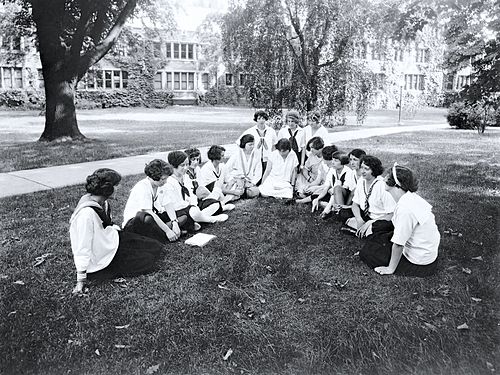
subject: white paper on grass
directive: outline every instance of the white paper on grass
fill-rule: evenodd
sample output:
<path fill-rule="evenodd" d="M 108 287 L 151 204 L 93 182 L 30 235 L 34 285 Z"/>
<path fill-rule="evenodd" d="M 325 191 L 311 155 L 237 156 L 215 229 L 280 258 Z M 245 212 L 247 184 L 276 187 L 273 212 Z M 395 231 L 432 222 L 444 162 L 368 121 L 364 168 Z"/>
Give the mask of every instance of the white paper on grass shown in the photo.
<path fill-rule="evenodd" d="M 185 241 L 185 243 L 189 245 L 202 247 L 208 243 L 208 242 L 217 237 L 214 235 L 202 233 L 198 233 L 193 236 Z"/>

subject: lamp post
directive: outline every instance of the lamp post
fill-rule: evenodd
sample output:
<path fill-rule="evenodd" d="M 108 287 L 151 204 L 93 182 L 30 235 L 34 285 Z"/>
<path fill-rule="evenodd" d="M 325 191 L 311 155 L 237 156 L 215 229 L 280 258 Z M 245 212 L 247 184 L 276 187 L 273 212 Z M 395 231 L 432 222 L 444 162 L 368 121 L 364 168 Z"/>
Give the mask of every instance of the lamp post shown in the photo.
<path fill-rule="evenodd" d="M 399 107 L 398 116 L 398 125 L 402 125 L 401 119 L 402 105 L 402 96 L 403 86 L 405 82 L 404 79 L 404 75 L 401 75 L 401 76 L 398 83 L 399 83 L 399 98 L 398 109 Z"/>

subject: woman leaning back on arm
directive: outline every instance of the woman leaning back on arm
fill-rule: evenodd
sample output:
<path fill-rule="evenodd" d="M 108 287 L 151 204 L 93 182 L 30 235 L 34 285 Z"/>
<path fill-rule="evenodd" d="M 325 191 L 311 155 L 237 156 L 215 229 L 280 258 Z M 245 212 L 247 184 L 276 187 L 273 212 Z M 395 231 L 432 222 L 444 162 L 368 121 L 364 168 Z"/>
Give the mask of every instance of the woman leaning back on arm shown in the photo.
<path fill-rule="evenodd" d="M 418 182 L 412 171 L 405 167 L 395 164 L 385 180 L 387 189 L 397 203 L 392 220 L 392 225 L 387 226 L 386 240 L 372 242 L 368 236 L 366 245 L 360 252 L 360 258 L 377 272 L 382 275 L 395 273 L 411 276 L 427 276 L 433 274 L 436 269 L 436 262 L 440 240 L 440 234 L 436 225 L 434 215 L 431 210 L 432 206 L 417 194 Z"/>
<path fill-rule="evenodd" d="M 84 291 L 87 279 L 104 279 L 125 276 L 133 276 L 146 273 L 152 270 L 163 249 L 163 245 L 156 240 L 133 233 L 120 231 L 120 227 L 112 223 L 110 206 L 107 200 L 114 197 L 115 189 L 121 180 L 121 175 L 111 169 L 104 168 L 96 170 L 92 175 L 87 177 L 85 186 L 87 193 L 81 198 L 70 219 L 70 238 L 74 261 L 77 273 L 77 283 L 72 293 L 80 293 Z"/>

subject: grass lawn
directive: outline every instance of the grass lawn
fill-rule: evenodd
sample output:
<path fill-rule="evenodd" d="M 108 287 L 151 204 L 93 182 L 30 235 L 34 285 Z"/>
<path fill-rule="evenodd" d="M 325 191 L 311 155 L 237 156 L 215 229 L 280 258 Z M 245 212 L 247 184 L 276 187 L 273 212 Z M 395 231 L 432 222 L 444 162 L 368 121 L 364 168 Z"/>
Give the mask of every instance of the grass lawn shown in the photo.
<path fill-rule="evenodd" d="M 306 206 L 286 206 L 280 201 L 267 199 L 239 202 L 226 223 L 206 226 L 203 231 L 218 236 L 203 249 L 189 247 L 182 242 L 167 245 L 164 257 L 153 274 L 127 279 L 125 283 L 92 283 L 88 297 L 71 297 L 75 277 L 68 234 L 68 220 L 84 188 L 80 186 L 2 199 L 0 207 L 1 232 L 0 271 L 0 374 L 146 374 L 492 374 L 499 366 L 499 282 L 498 241 L 500 194 L 499 136 L 497 132 L 478 137 L 475 132 L 437 131 L 395 135 L 339 144 L 344 149 L 359 147 L 379 156 L 387 166 L 396 160 L 411 167 L 421 178 L 421 193 L 432 205 L 442 237 L 438 274 L 426 279 L 376 275 L 353 255 L 360 247 L 360 240 L 339 233 L 339 223 L 323 221 Z M 113 207 L 119 223 L 128 190 L 143 176 L 132 176 L 124 179 Z M 34 267 L 35 257 L 51 253 L 41 265 Z M 233 354 L 223 359 L 230 348 Z"/>
<path fill-rule="evenodd" d="M 33 112 L 0 112 L 0 172 L 29 169 L 130 156 L 190 147 L 232 143 L 245 130 L 256 123 L 252 122 L 253 110 L 248 108 L 188 107 L 170 107 L 162 110 L 138 108 L 78 111 L 79 128 L 89 138 L 84 141 L 42 144 L 36 142 L 43 130 L 44 119 Z M 395 126 L 397 121 L 397 111 L 378 110 L 370 112 L 364 127 Z M 404 122 L 408 125 L 444 122 L 444 109 L 428 108 L 419 113 L 414 119 Z M 334 128 L 330 131 L 340 131 L 346 129 L 358 129 L 353 116 L 348 116 L 348 126 Z"/>

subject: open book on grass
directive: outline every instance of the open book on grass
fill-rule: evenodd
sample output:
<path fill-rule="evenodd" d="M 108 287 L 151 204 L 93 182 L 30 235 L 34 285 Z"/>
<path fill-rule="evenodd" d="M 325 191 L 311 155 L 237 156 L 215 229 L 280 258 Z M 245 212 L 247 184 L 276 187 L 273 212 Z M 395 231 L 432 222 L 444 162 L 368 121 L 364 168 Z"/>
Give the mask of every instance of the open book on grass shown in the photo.
<path fill-rule="evenodd" d="M 198 246 L 202 247 L 208 243 L 208 242 L 217 237 L 214 235 L 202 233 L 198 233 L 193 236 L 185 241 L 186 244 L 194 246 Z"/>

